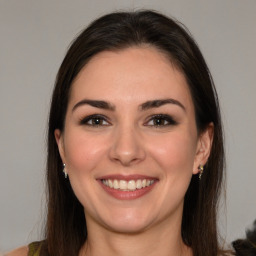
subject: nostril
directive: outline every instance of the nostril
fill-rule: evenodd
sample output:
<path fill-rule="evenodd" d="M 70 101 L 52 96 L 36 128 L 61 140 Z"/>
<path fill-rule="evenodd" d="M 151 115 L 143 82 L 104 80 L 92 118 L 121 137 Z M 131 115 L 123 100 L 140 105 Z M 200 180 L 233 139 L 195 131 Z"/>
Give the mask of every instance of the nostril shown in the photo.
<path fill-rule="evenodd" d="M 130 154 L 121 154 L 114 158 L 114 160 L 118 162 L 119 162 L 123 165 L 125 166 L 129 166 L 129 165 L 134 163 L 138 161 L 139 161 L 139 159 L 136 155 L 134 156 Z"/>
<path fill-rule="evenodd" d="M 143 149 L 136 148 L 136 149 L 128 151 L 117 149 L 112 149 L 112 151 L 110 153 L 110 158 L 114 161 L 119 162 L 123 165 L 126 166 L 139 162 L 145 158 L 145 154 Z"/>

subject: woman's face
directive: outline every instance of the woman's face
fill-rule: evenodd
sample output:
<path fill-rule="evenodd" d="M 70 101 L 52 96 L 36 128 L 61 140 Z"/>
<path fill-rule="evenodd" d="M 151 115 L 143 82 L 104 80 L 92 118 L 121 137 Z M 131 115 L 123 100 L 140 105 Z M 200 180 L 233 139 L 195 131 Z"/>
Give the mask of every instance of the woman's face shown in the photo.
<path fill-rule="evenodd" d="M 195 120 L 194 108 L 188 86 L 182 73 L 172 65 L 163 54 L 151 47 L 135 47 L 115 52 L 105 51 L 93 57 L 87 65 L 79 73 L 72 86 L 65 122 L 65 128 L 63 132 L 56 130 L 55 134 L 62 160 L 66 165 L 71 185 L 78 199 L 84 207 L 88 226 L 95 225 L 120 232 L 138 232 L 161 224 L 174 225 L 181 222 L 184 196 L 189 185 L 192 175 L 198 173 L 198 166 L 206 162 L 210 150 L 211 138 L 210 128 L 203 135 L 198 135 Z"/>

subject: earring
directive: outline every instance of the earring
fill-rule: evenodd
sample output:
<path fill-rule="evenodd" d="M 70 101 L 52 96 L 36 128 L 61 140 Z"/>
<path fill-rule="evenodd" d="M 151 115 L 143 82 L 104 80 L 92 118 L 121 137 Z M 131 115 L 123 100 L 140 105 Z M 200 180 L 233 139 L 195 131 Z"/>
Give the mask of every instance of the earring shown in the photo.
<path fill-rule="evenodd" d="M 64 162 L 63 167 L 63 172 L 65 176 L 66 179 L 68 175 L 66 168 L 66 164 Z"/>
<path fill-rule="evenodd" d="M 199 176 L 199 180 L 201 180 L 202 174 L 203 176 L 204 166 L 203 165 L 199 165 L 198 170 L 200 171 Z"/>

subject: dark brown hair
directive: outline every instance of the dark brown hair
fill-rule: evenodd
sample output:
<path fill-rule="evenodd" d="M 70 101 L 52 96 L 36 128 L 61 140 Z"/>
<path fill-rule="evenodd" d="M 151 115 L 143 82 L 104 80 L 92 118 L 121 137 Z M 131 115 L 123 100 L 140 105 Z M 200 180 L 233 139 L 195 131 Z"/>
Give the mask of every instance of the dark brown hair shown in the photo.
<path fill-rule="evenodd" d="M 62 163 L 54 136 L 55 129 L 63 130 L 70 90 L 74 79 L 89 60 L 99 53 L 106 50 L 114 51 L 136 46 L 149 45 L 164 53 L 177 68 L 183 72 L 189 86 L 195 109 L 197 126 L 199 134 L 212 122 L 214 126 L 214 137 L 210 156 L 205 167 L 205 171 L 200 182 L 197 175 L 194 174 L 185 197 L 182 225 L 182 235 L 184 243 L 191 247 L 195 256 L 215 256 L 219 254 L 219 250 L 216 223 L 217 207 L 223 175 L 224 155 L 222 130 L 218 99 L 210 73 L 205 61 L 198 47 L 189 33 L 182 24 L 154 11 L 137 11 L 135 12 L 121 12 L 108 14 L 96 20 L 77 37 L 69 49 L 62 63 L 58 73 L 52 99 L 49 121 L 48 142 L 47 176 L 48 186 L 48 211 L 44 249 L 45 255 L 60 256 L 77 256 L 80 249 L 87 237 L 86 222 L 83 207 L 74 195 L 69 182 L 64 177 Z"/>

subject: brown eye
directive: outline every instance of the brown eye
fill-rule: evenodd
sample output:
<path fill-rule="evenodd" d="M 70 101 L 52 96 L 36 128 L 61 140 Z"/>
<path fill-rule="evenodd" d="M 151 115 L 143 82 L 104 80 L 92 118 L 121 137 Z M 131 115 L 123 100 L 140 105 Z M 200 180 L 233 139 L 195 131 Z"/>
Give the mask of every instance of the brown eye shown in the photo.
<path fill-rule="evenodd" d="M 161 115 L 156 115 L 150 118 L 150 119 L 146 124 L 146 126 L 159 127 L 163 127 L 172 125 L 176 125 L 177 123 L 172 117 L 168 115 L 164 115 L 160 114 Z"/>
<path fill-rule="evenodd" d="M 157 126 L 163 125 L 167 125 L 168 123 L 168 121 L 162 118 L 157 118 L 153 120 L 152 120 L 154 125 Z"/>
<path fill-rule="evenodd" d="M 100 118 L 96 117 L 98 118 L 93 118 L 88 121 L 87 124 L 94 125 L 103 125 L 104 124 L 104 120 Z"/>
<path fill-rule="evenodd" d="M 97 115 L 92 115 L 87 117 L 82 120 L 81 120 L 80 124 L 84 125 L 93 126 L 107 126 L 111 124 L 106 120 L 107 119 L 103 116 Z"/>

